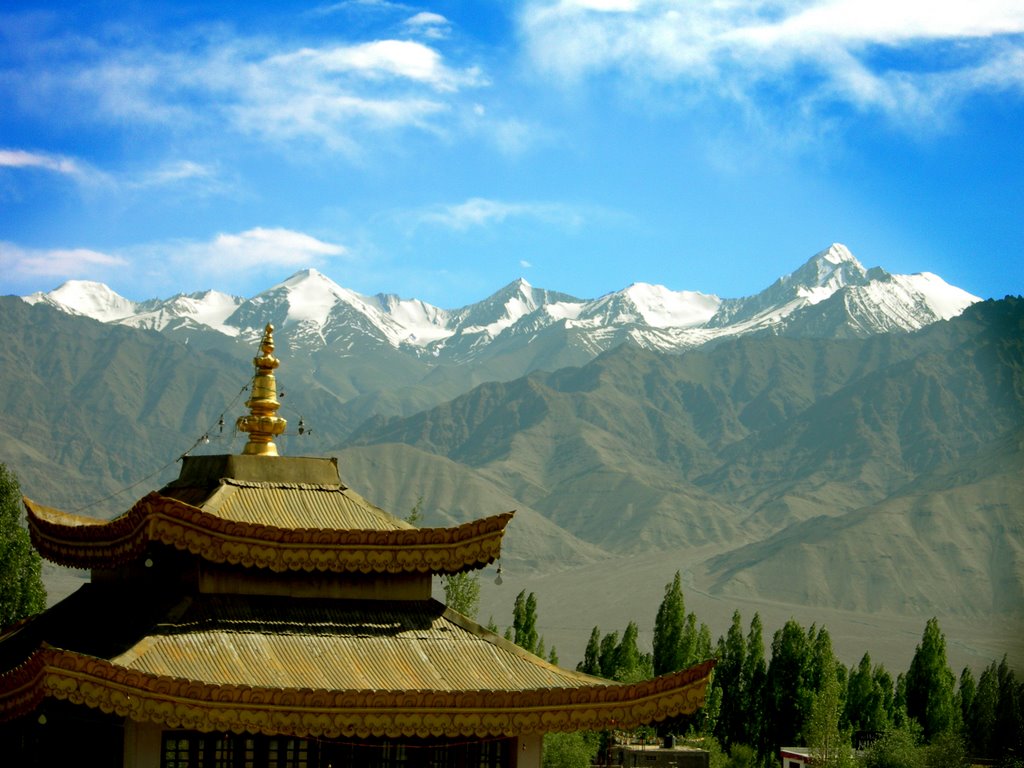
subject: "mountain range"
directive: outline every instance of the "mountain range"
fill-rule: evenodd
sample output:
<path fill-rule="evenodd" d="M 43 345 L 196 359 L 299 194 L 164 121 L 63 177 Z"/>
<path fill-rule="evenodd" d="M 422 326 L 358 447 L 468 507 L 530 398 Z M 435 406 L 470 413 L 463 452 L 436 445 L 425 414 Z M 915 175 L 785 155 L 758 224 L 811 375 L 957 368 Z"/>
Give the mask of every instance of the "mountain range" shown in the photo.
<path fill-rule="evenodd" d="M 517 509 L 504 549 L 505 590 L 534 589 L 552 617 L 545 632 L 569 659 L 597 622 L 607 631 L 633 619 L 649 627 L 663 586 L 680 569 L 690 601 L 708 611 L 714 632 L 724 631 L 733 606 L 744 605 L 768 615 L 828 616 L 838 648 L 866 627 L 875 638 L 935 614 L 963 629 L 952 645 L 967 659 L 986 662 L 1024 627 L 1024 301 L 980 301 L 931 274 L 901 276 L 863 267 L 843 246 L 833 245 L 755 296 L 733 300 L 639 284 L 591 301 L 515 282 L 482 302 L 451 311 L 388 295 L 361 296 L 308 269 L 248 300 L 211 293 L 132 303 L 99 284 L 69 283 L 49 293 L 0 299 L 0 313 L 10 342 L 0 349 L 3 460 L 20 475 L 25 494 L 54 506 L 108 517 L 174 476 L 181 452 L 234 452 L 242 445 L 230 428 L 242 407 L 256 335 L 268 321 L 275 324 L 289 434 L 281 441 L 286 454 L 339 454 L 344 481 L 396 515 L 419 504 L 429 526 Z M 484 610 L 504 620 L 512 598 L 484 579 Z"/>
<path fill-rule="evenodd" d="M 641 282 L 591 301 L 534 287 L 521 278 L 480 302 L 450 311 L 416 299 L 404 299 L 388 294 L 366 296 L 342 287 L 315 270 L 305 270 L 247 300 L 214 291 L 136 302 L 126 299 L 99 282 L 71 281 L 50 292 L 23 297 L 30 303 L 46 303 L 63 311 L 138 328 L 148 328 L 177 336 L 212 332 L 251 341 L 268 321 L 287 334 L 290 349 L 311 352 L 329 346 L 342 355 L 374 347 L 388 347 L 412 356 L 440 362 L 465 362 L 507 355 L 509 349 L 525 345 L 548 347 L 552 337 L 591 356 L 629 341 L 647 349 L 678 352 L 715 340 L 739 335 L 766 334 L 805 337 L 863 336 L 895 330 L 914 330 L 957 315 L 978 298 L 948 284 L 934 274 L 892 275 L 880 268 L 865 269 L 843 244 L 834 244 L 757 295 L 729 300 L 693 291 L 675 291 Z"/>

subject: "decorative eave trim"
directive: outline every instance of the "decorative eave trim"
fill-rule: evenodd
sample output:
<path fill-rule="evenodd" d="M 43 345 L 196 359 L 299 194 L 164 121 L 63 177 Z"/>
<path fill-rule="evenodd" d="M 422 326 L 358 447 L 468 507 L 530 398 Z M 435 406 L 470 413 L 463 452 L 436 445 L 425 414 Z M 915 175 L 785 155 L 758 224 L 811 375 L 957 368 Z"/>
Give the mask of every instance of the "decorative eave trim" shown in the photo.
<path fill-rule="evenodd" d="M 630 685 L 611 684 L 574 688 L 551 688 L 516 691 L 337 691 L 302 689 L 275 689 L 201 683 L 129 670 L 97 658 L 44 646 L 31 655 L 24 664 L 0 677 L 0 722 L 28 714 L 46 698 L 62 700 L 142 722 L 151 722 L 165 727 L 212 731 L 251 732 L 307 738 L 487 737 L 563 731 L 629 728 L 695 712 L 702 705 L 715 661 L 709 660 L 686 670 Z"/>
<path fill-rule="evenodd" d="M 483 567 L 498 559 L 503 532 L 514 513 L 508 512 L 449 528 L 419 528 L 392 530 L 289 529 L 266 525 L 225 520 L 186 503 L 152 492 L 137 502 L 130 511 L 110 521 L 97 521 L 51 509 L 24 498 L 32 542 L 42 555 L 57 564 L 78 568 L 108 568 L 134 561 L 142 555 L 150 542 L 159 542 L 215 562 L 277 571 L 313 571 L 375 573 L 454 573 Z"/>

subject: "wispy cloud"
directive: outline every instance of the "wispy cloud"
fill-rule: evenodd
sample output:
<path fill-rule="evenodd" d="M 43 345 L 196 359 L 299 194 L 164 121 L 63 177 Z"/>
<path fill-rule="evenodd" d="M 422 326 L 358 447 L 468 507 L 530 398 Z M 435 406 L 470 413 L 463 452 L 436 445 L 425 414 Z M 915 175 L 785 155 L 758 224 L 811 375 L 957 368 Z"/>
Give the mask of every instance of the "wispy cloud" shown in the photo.
<path fill-rule="evenodd" d="M 509 202 L 480 198 L 471 198 L 461 203 L 435 207 L 417 214 L 416 219 L 422 223 L 432 224 L 459 231 L 465 231 L 471 228 L 489 226 L 502 223 L 509 219 L 518 218 L 528 218 L 566 227 L 573 228 L 581 226 L 584 220 L 584 215 L 578 208 L 558 203 L 528 202 Z"/>
<path fill-rule="evenodd" d="M 633 83 L 684 85 L 674 95 L 691 99 L 711 95 L 762 108 L 778 106 L 792 115 L 794 108 L 815 116 L 828 104 L 844 103 L 862 110 L 877 110 L 900 119 L 932 119 L 975 91 L 1024 90 L 1024 69 L 1019 66 L 1024 46 L 1024 5 L 1013 0 L 982 0 L 970 3 L 937 3 L 918 0 L 767 0 L 684 3 L 668 0 L 602 1 L 531 2 L 520 17 L 527 47 L 535 66 L 568 82 L 611 73 Z"/>
<path fill-rule="evenodd" d="M 345 256 L 347 251 L 344 246 L 324 241 L 307 234 L 283 228 L 266 228 L 258 227 L 238 233 L 220 233 L 208 242 L 162 244 L 156 248 L 168 251 L 171 259 L 179 264 L 206 274 L 227 274 L 235 271 L 272 270 L 283 268 L 301 268 L 318 264 L 327 259 Z"/>
<path fill-rule="evenodd" d="M 98 183 L 110 180 L 105 175 L 79 160 L 67 156 L 16 149 L 0 149 L 0 168 L 6 168 L 30 170 L 34 169 L 47 171 L 66 176 L 83 183 Z"/>
<path fill-rule="evenodd" d="M 100 170 L 76 158 L 26 150 L 25 149 L 0 149 L 0 167 L 23 171 L 42 170 L 66 177 L 77 183 L 91 187 L 101 186 L 106 189 L 114 191 L 149 189 L 171 186 L 189 185 L 191 191 L 222 191 L 228 187 L 217 178 L 217 172 L 211 166 L 187 160 L 171 161 L 138 173 L 119 175 Z"/>
<path fill-rule="evenodd" d="M 0 271 L 12 285 L 48 279 L 55 284 L 71 279 L 84 278 L 115 284 L 139 298 L 139 292 L 165 293 L 167 285 L 181 285 L 180 274 L 187 274 L 193 283 L 187 290 L 215 287 L 242 294 L 252 281 L 282 278 L 281 271 L 324 265 L 335 259 L 348 257 L 348 250 L 342 245 L 326 241 L 305 233 L 284 228 L 255 227 L 238 233 L 219 233 L 207 241 L 176 240 L 126 246 L 107 252 L 86 248 L 25 248 L 13 243 L 0 242 Z"/>
<path fill-rule="evenodd" d="M 436 45 L 410 39 L 382 39 L 350 43 L 325 42 L 319 46 L 297 47 L 270 37 L 244 38 L 206 29 L 157 40 L 133 39 L 118 46 L 78 37 L 59 46 L 49 45 L 50 55 L 44 55 L 45 43 L 22 43 L 18 58 L 0 73 L 0 96 L 6 91 L 21 108 L 44 113 L 60 106 L 71 119 L 94 124 L 145 124 L 173 133 L 228 131 L 278 142 L 313 141 L 353 156 L 382 130 L 414 129 L 435 132 L 447 129 L 441 118 L 456 111 L 462 92 L 488 86 L 488 79 L 477 65 L 453 65 Z M 408 20 L 421 30 L 442 29 L 444 17 L 423 13 Z"/>
<path fill-rule="evenodd" d="M 13 243 L 0 242 L 0 267 L 10 281 L 38 279 L 52 279 L 56 281 L 78 278 L 103 279 L 103 276 L 130 265 L 129 260 L 120 256 L 85 248 L 69 248 L 41 249 L 23 248 Z"/>
<path fill-rule="evenodd" d="M 430 39 L 443 39 L 451 33 L 451 24 L 447 18 L 439 14 L 431 12 L 419 12 L 404 21 L 403 26 L 409 33 L 421 35 Z"/>

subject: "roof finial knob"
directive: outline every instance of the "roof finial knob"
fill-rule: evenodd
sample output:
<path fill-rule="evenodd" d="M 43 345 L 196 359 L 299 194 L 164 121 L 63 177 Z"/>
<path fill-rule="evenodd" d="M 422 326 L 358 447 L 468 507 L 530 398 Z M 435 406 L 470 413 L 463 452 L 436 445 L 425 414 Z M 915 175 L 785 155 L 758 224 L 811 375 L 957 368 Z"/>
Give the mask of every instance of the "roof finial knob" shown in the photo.
<path fill-rule="evenodd" d="M 272 438 L 283 433 L 287 424 L 286 420 L 275 415 L 281 404 L 277 401 L 277 389 L 274 371 L 280 363 L 274 356 L 273 329 L 272 324 L 267 324 L 260 345 L 260 355 L 254 358 L 255 373 L 252 382 L 251 395 L 246 404 L 250 411 L 250 415 L 240 417 L 236 423 L 238 430 L 249 433 L 249 440 L 242 451 L 243 455 L 278 456 L 278 449 Z"/>

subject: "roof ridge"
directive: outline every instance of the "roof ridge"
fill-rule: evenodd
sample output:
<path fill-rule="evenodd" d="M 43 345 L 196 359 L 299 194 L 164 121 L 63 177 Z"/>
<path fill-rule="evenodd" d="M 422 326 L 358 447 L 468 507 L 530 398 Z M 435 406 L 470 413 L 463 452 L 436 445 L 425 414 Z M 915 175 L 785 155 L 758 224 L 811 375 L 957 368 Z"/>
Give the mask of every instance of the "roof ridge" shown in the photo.
<path fill-rule="evenodd" d="M 256 488 L 270 488 L 283 489 L 335 491 L 343 492 L 350 489 L 342 483 L 334 484 L 308 483 L 281 481 L 259 481 L 243 480 L 232 478 L 220 478 L 220 484 L 239 487 Z"/>

